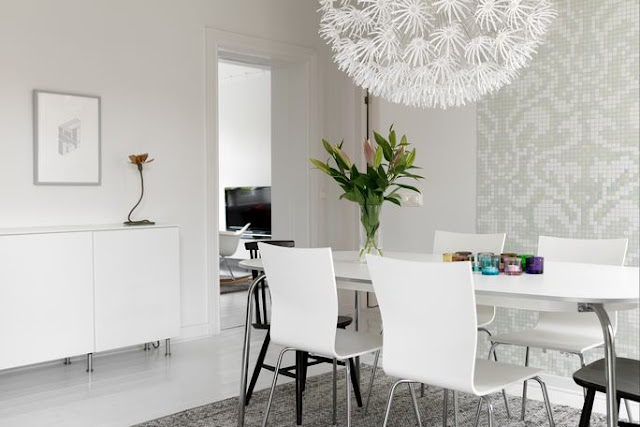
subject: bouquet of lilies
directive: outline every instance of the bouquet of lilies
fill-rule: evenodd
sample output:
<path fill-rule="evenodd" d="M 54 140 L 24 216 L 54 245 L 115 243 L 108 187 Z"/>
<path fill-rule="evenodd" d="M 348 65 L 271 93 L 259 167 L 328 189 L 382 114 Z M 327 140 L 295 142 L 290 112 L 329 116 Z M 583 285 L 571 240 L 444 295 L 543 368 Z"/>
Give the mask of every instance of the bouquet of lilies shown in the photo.
<path fill-rule="evenodd" d="M 352 163 L 347 155 L 342 149 L 343 142 L 333 145 L 323 139 L 322 143 L 330 157 L 324 162 L 315 158 L 309 159 L 314 166 L 334 179 L 344 192 L 340 197 L 359 204 L 361 212 L 361 222 L 364 233 L 363 244 L 360 253 L 362 257 L 365 253 L 383 254 L 376 238 L 380 223 L 380 213 L 383 202 L 388 201 L 397 205 L 401 206 L 401 199 L 398 193 L 401 189 L 419 193 L 419 188 L 397 181 L 406 178 L 417 180 L 424 177 L 411 172 L 419 167 L 413 165 L 417 153 L 415 148 L 411 149 L 405 134 L 399 140 L 392 125 L 387 139 L 374 131 L 376 148 L 367 139 L 364 143 L 364 157 L 366 161 L 366 171 L 361 171 Z"/>

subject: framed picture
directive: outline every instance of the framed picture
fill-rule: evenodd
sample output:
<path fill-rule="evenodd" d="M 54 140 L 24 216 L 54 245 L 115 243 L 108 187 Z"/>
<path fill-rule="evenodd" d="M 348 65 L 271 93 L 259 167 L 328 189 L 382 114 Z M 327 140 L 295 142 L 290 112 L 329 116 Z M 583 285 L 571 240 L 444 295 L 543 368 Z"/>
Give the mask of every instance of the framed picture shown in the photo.
<path fill-rule="evenodd" d="M 39 90 L 34 90 L 33 95 L 34 123 L 34 185 L 101 185 L 101 97 L 86 95 L 62 93 Z"/>

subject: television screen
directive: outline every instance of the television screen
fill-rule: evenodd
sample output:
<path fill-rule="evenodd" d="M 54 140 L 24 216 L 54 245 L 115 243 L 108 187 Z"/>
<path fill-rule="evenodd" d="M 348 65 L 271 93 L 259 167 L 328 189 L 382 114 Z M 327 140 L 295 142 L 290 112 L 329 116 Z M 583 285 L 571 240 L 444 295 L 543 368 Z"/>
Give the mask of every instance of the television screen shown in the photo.
<path fill-rule="evenodd" d="M 255 233 L 266 234 L 271 234 L 271 187 L 236 187 L 232 188 L 225 188 L 226 221 L 227 229 L 232 230 L 236 230 L 241 228 L 247 223 L 251 223 L 249 230 Z"/>

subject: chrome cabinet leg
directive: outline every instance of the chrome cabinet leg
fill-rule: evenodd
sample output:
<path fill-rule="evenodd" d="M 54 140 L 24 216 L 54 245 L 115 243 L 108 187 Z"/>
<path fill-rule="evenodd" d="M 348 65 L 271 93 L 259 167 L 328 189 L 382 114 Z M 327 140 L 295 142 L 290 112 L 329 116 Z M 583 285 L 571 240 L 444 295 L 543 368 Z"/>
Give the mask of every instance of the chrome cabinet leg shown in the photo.
<path fill-rule="evenodd" d="M 608 427 L 614 427 L 618 425 L 618 412 L 616 398 L 616 364 L 615 337 L 613 328 L 608 314 L 604 308 L 603 304 L 587 304 L 583 306 L 579 306 L 579 311 L 592 311 L 596 313 L 600 322 L 602 328 L 604 339 L 605 367 L 605 379 L 607 380 L 606 395 L 607 421 Z"/>
<path fill-rule="evenodd" d="M 373 385 L 376 372 L 379 360 L 380 350 L 377 350 L 375 354 L 374 362 L 372 371 L 369 383 L 369 388 L 365 404 L 363 415 L 366 416 L 372 392 Z"/>
<path fill-rule="evenodd" d="M 93 353 L 88 353 L 87 356 L 87 365 L 86 372 L 93 372 Z"/>
<path fill-rule="evenodd" d="M 67 358 L 64 358 L 63 364 L 66 365 L 70 365 L 71 363 L 71 358 L 69 357 L 65 357 Z"/>
<path fill-rule="evenodd" d="M 346 401 L 347 413 L 347 427 L 351 427 L 351 385 L 350 364 L 348 360 L 345 360 L 346 382 L 346 395 L 347 403 Z"/>
<path fill-rule="evenodd" d="M 442 425 L 443 427 L 447 427 L 448 417 L 448 398 L 449 390 L 444 388 L 443 393 L 443 408 L 442 421 Z"/>
<path fill-rule="evenodd" d="M 247 300 L 245 321 L 243 350 L 242 355 L 241 367 L 240 390 L 238 400 L 238 427 L 244 427 L 245 409 L 245 401 L 248 375 L 249 363 L 250 339 L 251 323 L 253 315 L 253 308 L 252 299 L 255 288 L 259 282 L 265 278 L 264 273 L 259 275 L 253 281 L 249 287 L 247 294 Z"/>
<path fill-rule="evenodd" d="M 422 427 L 422 425 L 418 406 L 416 394 L 413 385 L 413 383 L 409 382 L 407 382 L 410 392 L 412 401 L 417 422 L 418 426 Z"/>
<path fill-rule="evenodd" d="M 541 379 L 540 377 L 534 377 L 532 379 L 539 383 L 541 387 L 548 418 L 549 423 L 550 427 L 555 427 L 555 423 L 553 417 L 552 409 L 550 403 L 547 390 L 546 385 Z"/>
<path fill-rule="evenodd" d="M 165 356 L 171 356 L 171 343 L 169 338 L 167 339 L 165 339 Z"/>
<path fill-rule="evenodd" d="M 527 386 L 528 382 L 526 379 L 523 383 L 522 401 L 521 416 L 521 421 L 524 421 L 525 417 L 526 408 L 527 400 Z M 528 366 L 529 362 L 529 357 L 530 349 L 527 345 L 526 349 L 525 358 L 525 366 Z"/>
<path fill-rule="evenodd" d="M 287 351 L 294 350 L 291 348 L 285 348 L 280 352 L 275 369 L 269 396 L 268 400 L 263 419 L 262 427 L 266 427 L 271 405 L 274 392 L 277 382 L 282 361 L 284 355 Z"/>
<path fill-rule="evenodd" d="M 354 327 L 355 331 L 359 331 L 359 324 L 360 310 L 359 293 L 358 291 L 354 291 L 354 312 L 355 310 L 354 319 Z"/>
<path fill-rule="evenodd" d="M 334 358 L 333 361 L 332 379 L 333 393 L 333 403 L 332 422 L 333 426 L 337 424 L 337 359 Z M 368 405 L 368 399 L 367 402 Z"/>
<path fill-rule="evenodd" d="M 457 392 L 454 390 L 452 393 L 453 397 L 454 413 L 454 426 L 457 427 L 458 427 L 458 405 Z"/>

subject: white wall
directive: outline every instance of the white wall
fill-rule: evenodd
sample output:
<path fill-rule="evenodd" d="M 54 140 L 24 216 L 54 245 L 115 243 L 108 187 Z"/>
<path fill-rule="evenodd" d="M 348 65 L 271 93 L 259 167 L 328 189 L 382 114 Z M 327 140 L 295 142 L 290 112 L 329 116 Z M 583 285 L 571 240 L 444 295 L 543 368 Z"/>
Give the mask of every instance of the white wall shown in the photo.
<path fill-rule="evenodd" d="M 294 0 L 191 0 L 187 3 L 168 0 L 0 0 L 0 184 L 0 227 L 120 222 L 124 220 L 139 191 L 137 172 L 127 161 L 128 154 L 147 152 L 157 160 L 144 170 L 147 192 L 138 212 L 139 217 L 178 224 L 181 230 L 182 336 L 196 336 L 212 332 L 207 296 L 212 284 L 206 282 L 206 240 L 205 61 L 205 26 L 308 47 L 318 50 L 318 133 L 346 136 L 352 131 L 353 121 L 332 122 L 334 116 L 350 116 L 354 112 L 342 101 L 353 88 L 330 61 L 327 49 L 317 35 L 317 2 Z M 31 91 L 36 88 L 92 94 L 102 96 L 103 185 L 96 187 L 46 187 L 32 185 L 32 130 Z M 312 199 L 312 208 L 338 213 L 347 208 L 329 197 L 325 202 Z M 323 221 L 317 221 L 313 244 L 326 235 Z M 345 232 L 334 239 L 322 240 L 327 244 L 344 244 Z M 314 196 L 319 193 L 318 186 L 311 189 Z"/>
<path fill-rule="evenodd" d="M 461 108 L 439 109 L 419 109 L 402 106 L 375 99 L 373 104 L 374 118 L 372 128 L 386 137 L 391 123 L 399 135 L 406 134 L 409 142 L 415 146 L 417 152 L 415 164 L 423 169 L 416 172 L 426 178 L 409 184 L 417 184 L 423 195 L 423 207 L 400 207 L 390 204 L 385 204 L 381 222 L 384 250 L 393 250 L 431 252 L 435 229 L 463 232 L 475 232 L 476 218 L 476 108 L 473 104 Z"/>
<path fill-rule="evenodd" d="M 225 201 L 224 188 L 229 187 L 258 186 L 271 186 L 271 73 L 269 69 L 233 64 L 220 61 L 218 90 L 219 116 L 219 229 L 226 230 Z"/>

